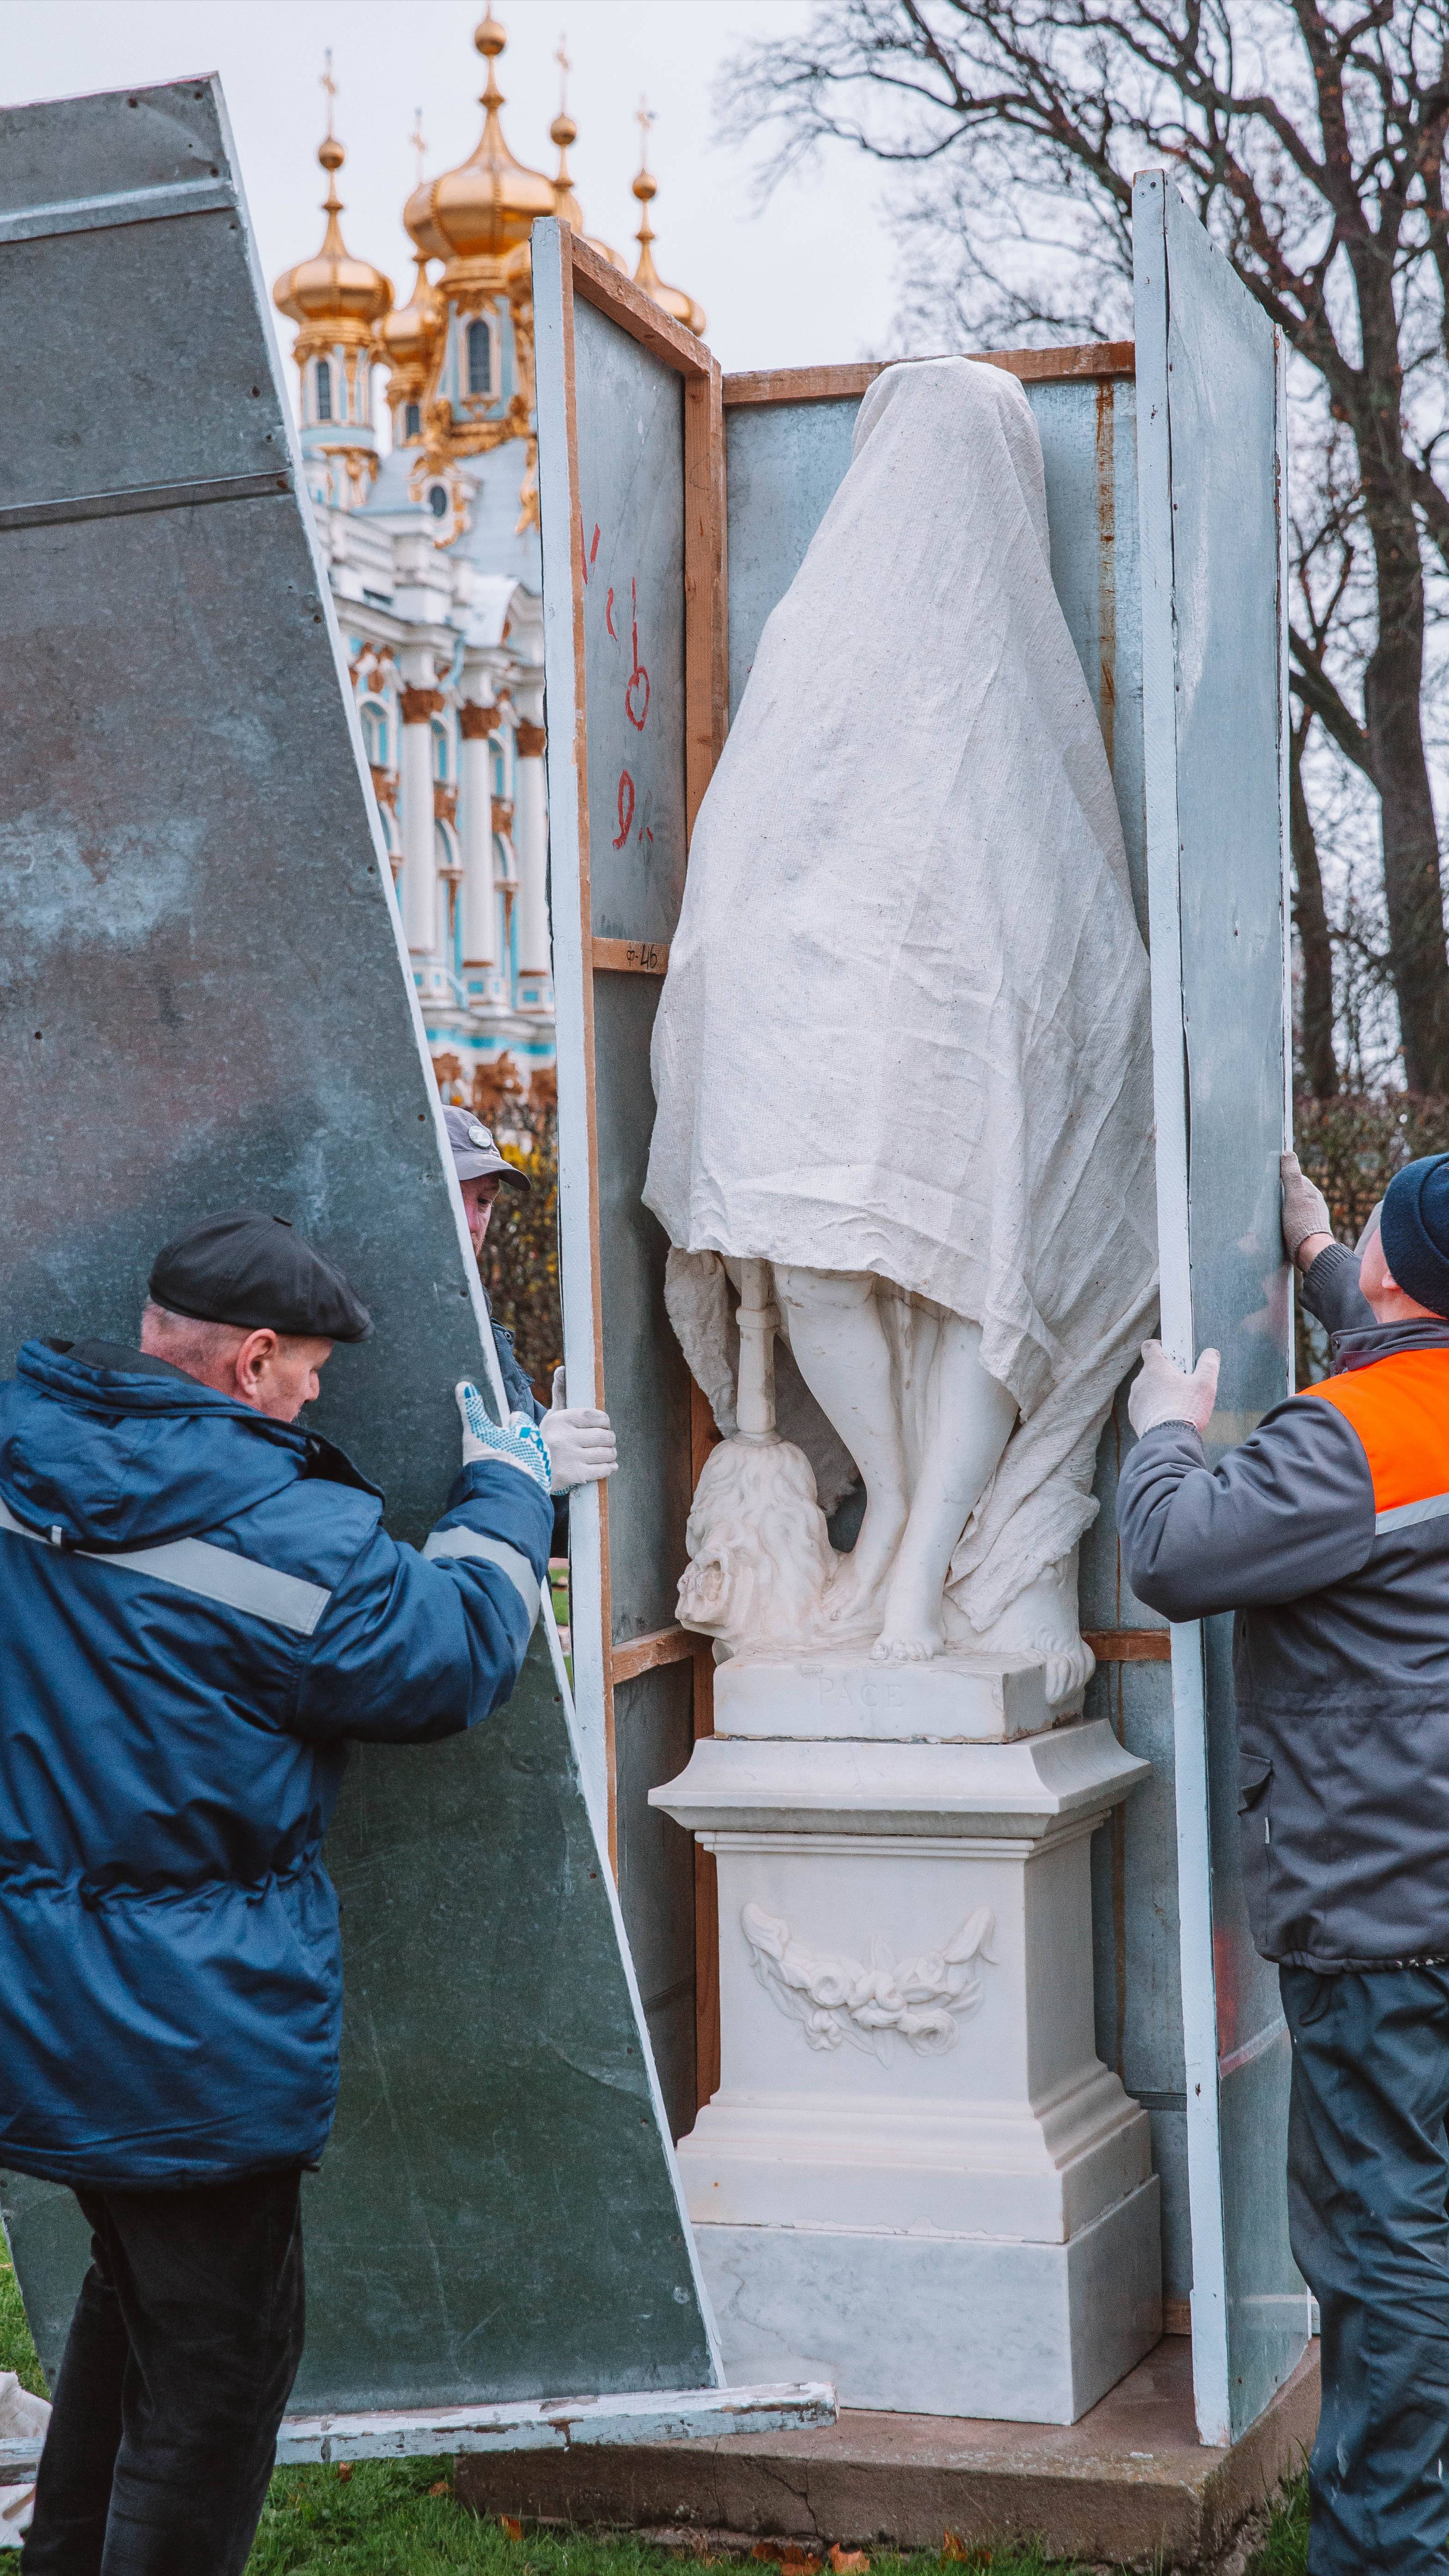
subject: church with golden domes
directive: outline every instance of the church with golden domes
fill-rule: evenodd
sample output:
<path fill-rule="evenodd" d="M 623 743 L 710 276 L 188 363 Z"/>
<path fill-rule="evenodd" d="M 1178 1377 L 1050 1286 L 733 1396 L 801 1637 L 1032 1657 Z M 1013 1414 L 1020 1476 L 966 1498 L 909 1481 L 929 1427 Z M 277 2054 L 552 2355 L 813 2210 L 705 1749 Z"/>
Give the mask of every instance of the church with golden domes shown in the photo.
<path fill-rule="evenodd" d="M 399 306 L 389 277 L 346 247 L 338 182 L 345 150 L 332 131 L 330 63 L 328 130 L 317 155 L 327 180 L 322 247 L 276 279 L 274 302 L 294 323 L 305 475 L 349 660 L 370 771 L 433 1059 L 446 1097 L 492 1109 L 511 1074 L 526 1086 L 555 1060 L 547 895 L 547 824 L 530 235 L 538 216 L 557 216 L 626 274 L 621 254 L 587 234 L 567 162 L 578 131 L 563 102 L 549 132 L 559 160 L 552 178 L 517 161 L 503 135 L 498 71 L 507 35 L 490 10 L 474 33 L 486 70 L 481 138 L 464 164 L 431 179 L 420 170 L 403 218 L 415 247 L 411 294 Z M 687 328 L 702 335 L 707 317 L 691 295 L 659 278 L 649 211 L 658 189 L 645 159 L 632 185 L 642 212 L 633 282 Z M 373 409 L 380 368 L 391 437 L 383 450 Z"/>

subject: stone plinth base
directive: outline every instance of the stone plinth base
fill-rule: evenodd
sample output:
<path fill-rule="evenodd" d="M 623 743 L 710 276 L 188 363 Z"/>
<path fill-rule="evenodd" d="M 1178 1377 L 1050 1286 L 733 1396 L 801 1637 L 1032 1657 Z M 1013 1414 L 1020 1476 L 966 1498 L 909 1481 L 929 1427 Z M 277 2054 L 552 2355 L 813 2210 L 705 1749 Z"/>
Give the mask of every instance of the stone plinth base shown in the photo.
<path fill-rule="evenodd" d="M 846 2411 L 833 2427 L 788 2435 L 746 2436 L 625 2450 L 477 2457 L 457 2462 L 454 2491 L 473 2508 L 566 2524 L 640 2530 L 684 2546 L 747 2549 L 757 2541 L 938 2550 L 948 2529 L 967 2547 L 1004 2548 L 1040 2539 L 1046 2557 L 1148 2570 L 1211 2571 L 1244 2524 L 1302 2464 L 1318 2422 L 1318 2370 L 1315 2344 L 1256 2424 L 1228 2449 L 1199 2446 L 1193 2418 L 1190 2341 L 1176 2336 L 1163 2342 L 1074 2427 Z"/>
<path fill-rule="evenodd" d="M 843 2407 L 1070 2424 L 1078 2420 L 1159 2341 L 1161 2333 L 1159 2185 L 1153 2176 L 1065 2243 L 696 2224 L 696 2239 L 731 2381 L 780 2379 L 785 2358 L 810 2357 L 810 2376 L 834 2381 Z"/>
<path fill-rule="evenodd" d="M 732 1658 L 717 1668 L 714 1684 L 715 1733 L 720 1736 L 825 1741 L 1003 1742 L 1049 1730 L 1055 1721 L 1046 1701 L 1042 1661 L 1027 1655 L 970 1656 L 949 1654 L 914 1664 L 876 1663 L 857 1647 L 843 1646 L 802 1657 L 751 1655 Z"/>

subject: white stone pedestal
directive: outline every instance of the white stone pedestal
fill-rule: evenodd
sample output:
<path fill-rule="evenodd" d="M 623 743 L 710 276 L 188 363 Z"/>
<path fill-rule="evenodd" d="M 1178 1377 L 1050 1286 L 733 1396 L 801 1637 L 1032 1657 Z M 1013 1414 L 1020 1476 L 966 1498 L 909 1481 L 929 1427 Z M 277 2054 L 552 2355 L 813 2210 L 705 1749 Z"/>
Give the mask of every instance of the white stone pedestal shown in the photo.
<path fill-rule="evenodd" d="M 697 1744 L 686 1772 L 650 1795 L 716 1855 L 719 1875 L 722 2085 L 678 2152 L 728 2363 L 786 2354 L 828 2364 L 845 2405 L 1070 2423 L 1133 2365 L 1160 2334 L 1159 2222 L 1146 2115 L 1094 2054 L 1089 1837 L 1147 1769 L 1100 1722 L 1003 1739 L 1011 1698 L 1005 1686 L 963 1702 L 959 1729 L 932 1691 L 932 1740 L 720 1733 Z M 790 1714 L 785 1666 L 778 1663 L 720 1671 L 716 1723 L 757 1726 L 767 1707 Z M 804 1715 L 818 1727 L 821 1707 L 808 1659 L 800 1667 Z M 971 1717 L 995 1725 L 995 1741 L 964 1740 Z M 830 1692 L 831 1710 L 853 1705 L 847 1679 Z M 882 1669 L 857 1666 L 859 1690 Z"/>

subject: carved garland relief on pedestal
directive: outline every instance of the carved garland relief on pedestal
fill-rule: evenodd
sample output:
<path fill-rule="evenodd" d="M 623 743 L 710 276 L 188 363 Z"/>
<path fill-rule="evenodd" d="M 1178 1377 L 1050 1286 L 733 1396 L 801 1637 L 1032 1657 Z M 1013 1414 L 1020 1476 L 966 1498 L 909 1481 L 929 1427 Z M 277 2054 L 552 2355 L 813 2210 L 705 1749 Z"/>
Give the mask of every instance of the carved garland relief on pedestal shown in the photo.
<path fill-rule="evenodd" d="M 800 2023 L 809 2048 L 832 2052 L 845 2042 L 890 2066 L 897 2035 L 918 2055 L 943 2055 L 957 2044 L 960 2019 L 976 2010 L 982 1998 L 982 1982 L 972 1964 L 979 1959 L 996 1964 L 990 1946 L 996 1919 L 988 1906 L 975 1909 L 944 1949 L 898 1961 L 880 1933 L 871 1938 L 869 1966 L 842 1953 L 814 1953 L 797 1942 L 788 1923 L 751 1902 L 742 1910 L 741 1923 L 757 1978 L 784 2014 Z"/>

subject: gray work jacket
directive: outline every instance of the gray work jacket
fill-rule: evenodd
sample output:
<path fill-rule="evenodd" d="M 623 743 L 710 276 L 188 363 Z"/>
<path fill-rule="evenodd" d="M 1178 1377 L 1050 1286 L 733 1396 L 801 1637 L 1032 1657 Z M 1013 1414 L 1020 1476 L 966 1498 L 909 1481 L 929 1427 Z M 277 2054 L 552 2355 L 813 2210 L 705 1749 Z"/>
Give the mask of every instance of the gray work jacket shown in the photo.
<path fill-rule="evenodd" d="M 1254 1938 L 1263 1956 L 1325 1972 L 1449 1957 L 1449 1323 L 1378 1324 L 1359 1290 L 1356 1258 L 1337 1245 L 1320 1255 L 1303 1284 L 1306 1303 L 1330 1329 L 1333 1379 L 1272 1409 L 1250 1437 L 1209 1470 L 1200 1436 L 1186 1421 L 1158 1425 L 1127 1458 L 1117 1497 L 1125 1572 L 1136 1596 L 1173 1621 L 1232 1609 L 1245 1877 Z"/>

